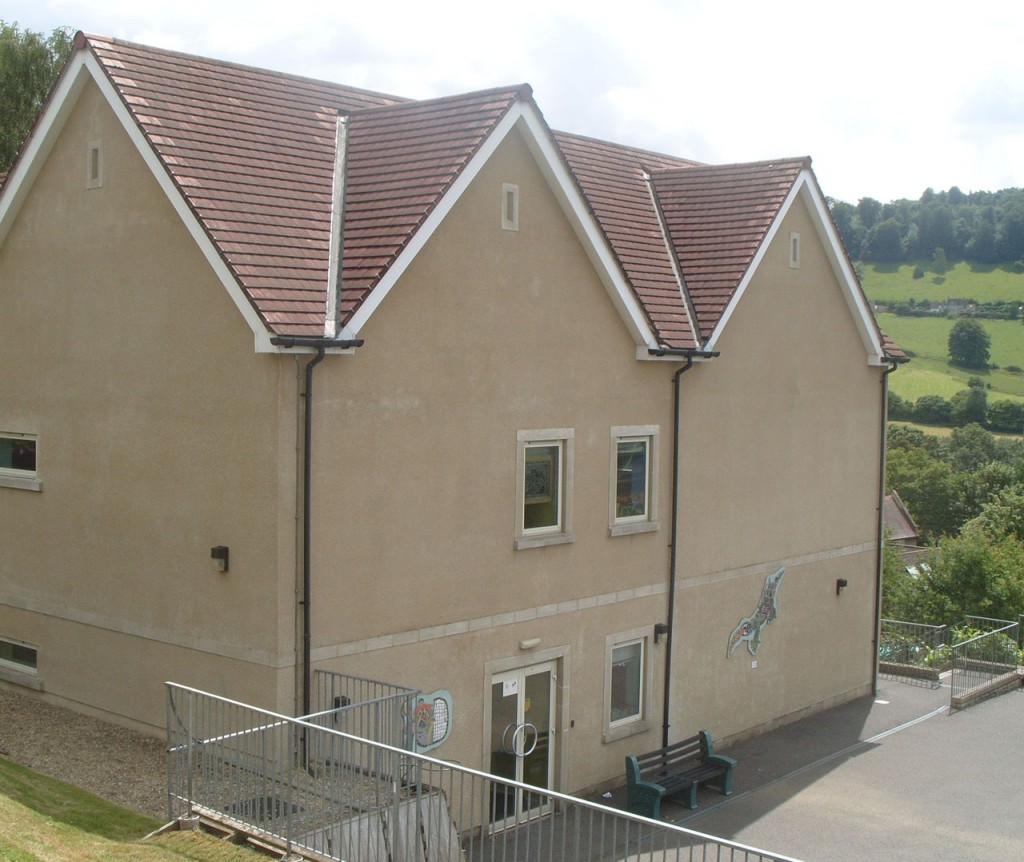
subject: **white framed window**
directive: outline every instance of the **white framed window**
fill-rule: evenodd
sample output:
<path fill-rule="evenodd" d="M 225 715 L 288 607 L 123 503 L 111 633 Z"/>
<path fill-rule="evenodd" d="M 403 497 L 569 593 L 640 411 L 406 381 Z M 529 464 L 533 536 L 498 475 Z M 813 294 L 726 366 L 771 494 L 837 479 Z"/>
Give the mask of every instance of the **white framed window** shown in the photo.
<path fill-rule="evenodd" d="M 38 652 L 35 647 L 23 642 L 5 638 L 0 638 L 0 665 L 23 672 L 35 673 L 37 669 Z"/>
<path fill-rule="evenodd" d="M 86 167 L 87 189 L 100 188 L 103 184 L 103 150 L 101 141 L 90 141 L 87 147 L 87 163 Z"/>
<path fill-rule="evenodd" d="M 519 209 L 519 190 L 517 185 L 508 183 L 502 183 L 502 230 L 518 231 Z"/>
<path fill-rule="evenodd" d="M 795 269 L 800 267 L 800 234 L 796 232 L 790 233 L 789 248 L 789 267 Z"/>
<path fill-rule="evenodd" d="M 605 700 L 604 741 L 608 742 L 645 731 L 649 728 L 652 669 L 650 658 L 650 645 L 653 635 L 653 627 L 639 629 L 607 636 L 605 646 Z"/>
<path fill-rule="evenodd" d="M 572 474 L 574 429 L 562 429 L 521 430 L 517 432 L 517 466 L 516 525 L 515 548 L 521 549 L 574 541 L 571 530 L 572 522 Z"/>
<path fill-rule="evenodd" d="M 658 530 L 660 526 L 657 520 L 657 471 L 659 428 L 655 425 L 617 426 L 611 428 L 611 447 L 609 515 L 609 533 L 613 536 Z"/>
<path fill-rule="evenodd" d="M 41 490 L 37 466 L 37 440 L 35 435 L 13 432 L 0 431 L 0 487 L 8 487 L 35 490 Z"/>

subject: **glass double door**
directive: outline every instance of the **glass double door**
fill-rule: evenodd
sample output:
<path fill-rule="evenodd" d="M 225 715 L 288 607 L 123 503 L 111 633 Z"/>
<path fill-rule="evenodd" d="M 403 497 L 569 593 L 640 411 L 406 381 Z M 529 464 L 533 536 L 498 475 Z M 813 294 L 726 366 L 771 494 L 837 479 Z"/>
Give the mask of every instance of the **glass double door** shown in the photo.
<path fill-rule="evenodd" d="M 549 790 L 553 783 L 556 673 L 556 663 L 550 662 L 495 675 L 491 678 L 490 771 L 494 775 Z M 491 795 L 491 827 L 499 828 L 547 813 L 548 796 L 521 788 L 494 783 Z"/>

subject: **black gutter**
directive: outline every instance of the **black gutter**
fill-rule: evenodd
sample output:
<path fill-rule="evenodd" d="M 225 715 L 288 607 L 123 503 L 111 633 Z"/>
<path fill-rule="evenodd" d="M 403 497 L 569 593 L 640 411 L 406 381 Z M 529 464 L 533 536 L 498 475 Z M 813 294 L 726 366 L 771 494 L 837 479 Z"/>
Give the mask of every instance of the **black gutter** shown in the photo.
<path fill-rule="evenodd" d="M 270 339 L 273 345 L 287 348 L 296 347 L 313 347 L 316 351 L 315 356 L 305 365 L 305 386 L 302 394 L 304 409 L 303 480 L 303 536 L 302 569 L 302 595 L 300 601 L 303 608 L 302 655 L 303 674 L 302 695 L 302 717 L 311 714 L 311 690 L 312 686 L 311 661 L 311 515 L 313 370 L 324 358 L 328 347 L 347 349 L 358 347 L 364 343 L 362 339 L 340 340 L 319 337 L 282 336 Z"/>
<path fill-rule="evenodd" d="M 874 625 L 872 644 L 872 669 L 871 678 L 872 696 L 878 696 L 878 652 L 880 637 L 881 611 L 884 561 L 884 509 L 887 443 L 888 391 L 888 376 L 897 369 L 901 360 L 886 356 L 889 365 L 882 376 L 881 395 L 879 473 L 876 574 L 875 580 Z"/>
<path fill-rule="evenodd" d="M 673 376 L 673 453 L 671 495 L 671 528 L 668 605 L 666 627 L 666 654 L 663 685 L 664 689 L 662 743 L 663 747 L 669 745 L 669 728 L 672 681 L 672 661 L 677 571 L 678 505 L 681 425 L 680 420 L 680 378 L 693 364 L 695 358 L 714 358 L 720 354 L 716 351 L 707 351 L 667 348 L 649 349 L 651 356 L 685 356 L 686 364 L 676 370 Z"/>

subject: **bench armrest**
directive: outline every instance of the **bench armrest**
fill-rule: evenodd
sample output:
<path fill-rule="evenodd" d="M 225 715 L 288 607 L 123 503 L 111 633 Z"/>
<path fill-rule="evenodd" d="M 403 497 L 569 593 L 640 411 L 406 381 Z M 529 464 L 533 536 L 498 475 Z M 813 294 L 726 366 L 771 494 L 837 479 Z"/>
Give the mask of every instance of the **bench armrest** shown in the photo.
<path fill-rule="evenodd" d="M 713 754 L 705 757 L 705 762 L 714 763 L 727 768 L 732 769 L 736 765 L 737 761 L 730 757 L 723 755 Z"/>
<path fill-rule="evenodd" d="M 660 802 L 665 789 L 660 785 L 651 782 L 641 781 L 630 785 L 628 791 L 627 808 L 632 813 L 642 815 L 654 819 L 660 819 Z"/>

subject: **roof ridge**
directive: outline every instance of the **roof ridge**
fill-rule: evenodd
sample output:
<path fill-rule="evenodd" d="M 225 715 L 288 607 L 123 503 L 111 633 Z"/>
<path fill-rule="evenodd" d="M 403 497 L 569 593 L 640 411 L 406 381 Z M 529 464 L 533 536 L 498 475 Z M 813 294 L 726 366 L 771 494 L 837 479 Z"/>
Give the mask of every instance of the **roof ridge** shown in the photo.
<path fill-rule="evenodd" d="M 238 71 L 253 72 L 273 78 L 322 86 L 332 89 L 343 89 L 349 92 L 391 100 L 395 103 L 402 103 L 416 101 L 406 97 L 369 89 L 346 85 L 330 80 L 280 71 L 260 66 L 233 61 L 222 60 L 208 56 L 159 47 L 120 38 L 77 31 L 72 50 L 77 51 L 87 45 L 91 46 L 97 43 L 103 43 L 149 54 L 158 54 L 164 57 L 171 57 L 194 63 L 197 62 L 221 68 L 230 68 Z"/>
<path fill-rule="evenodd" d="M 776 159 L 769 159 L 743 162 L 721 163 L 694 163 L 692 167 L 686 169 L 696 173 L 711 172 L 722 173 L 738 169 L 777 168 L 782 169 L 798 165 L 805 169 L 810 169 L 812 162 L 811 156 L 796 156 Z M 664 174 L 679 169 L 673 168 L 661 168 L 651 173 Z"/>
<path fill-rule="evenodd" d="M 680 163 L 679 168 L 690 166 L 697 167 L 708 166 L 704 163 L 659 151 L 634 146 L 591 136 L 576 133 L 557 130 L 552 130 L 552 134 L 559 138 L 567 138 L 590 144 L 596 144 L 615 149 L 619 151 L 632 153 L 639 156 L 650 156 L 662 159 L 666 159 Z"/>

